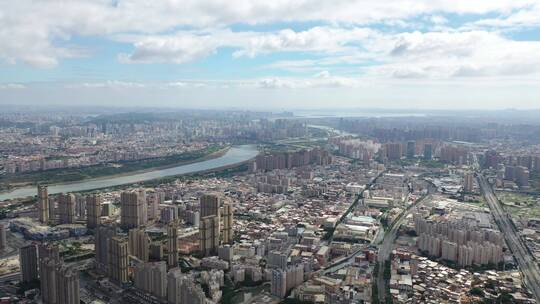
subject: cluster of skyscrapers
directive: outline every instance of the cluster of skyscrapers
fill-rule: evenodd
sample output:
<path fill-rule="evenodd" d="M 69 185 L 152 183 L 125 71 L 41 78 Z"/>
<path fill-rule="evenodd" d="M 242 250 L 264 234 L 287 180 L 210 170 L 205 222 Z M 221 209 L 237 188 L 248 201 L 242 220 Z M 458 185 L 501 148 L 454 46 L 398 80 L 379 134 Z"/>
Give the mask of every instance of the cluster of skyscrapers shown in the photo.
<path fill-rule="evenodd" d="M 230 244 L 233 240 L 233 206 L 228 202 L 223 202 L 223 198 L 219 195 L 213 194 L 206 194 L 200 197 L 200 217 L 199 228 L 200 250 L 204 256 L 214 255 L 218 255 L 218 248 L 221 243 L 226 244 Z"/>
<path fill-rule="evenodd" d="M 262 154 L 257 156 L 254 162 L 250 163 L 250 172 L 261 171 L 267 171 L 277 169 L 287 169 L 314 164 L 315 165 L 327 165 L 332 163 L 332 156 L 327 150 L 319 148 L 314 148 L 310 149 L 304 149 L 299 151 L 267 154 Z"/>
<path fill-rule="evenodd" d="M 39 281 L 42 297 L 42 302 L 46 304 L 68 304 L 79 303 L 79 271 L 72 267 L 65 265 L 60 257 L 58 247 L 44 243 L 37 246 L 33 244 L 25 246 L 20 249 L 20 263 L 21 267 L 22 281 L 27 283 Z"/>
<path fill-rule="evenodd" d="M 120 194 L 120 224 L 105 224 L 101 222 L 103 200 L 99 193 L 81 197 L 69 193 L 57 195 L 57 209 L 49 197 L 47 186 L 38 186 L 38 196 L 37 209 L 39 221 L 47 224 L 53 222 L 61 224 L 72 224 L 85 218 L 87 227 L 94 232 L 95 244 L 95 267 L 97 271 L 108 276 L 111 281 L 121 286 L 130 281 L 129 267 L 133 266 L 132 280 L 136 288 L 161 300 L 166 300 L 170 303 L 205 303 L 205 294 L 192 277 L 183 275 L 179 270 L 178 237 L 179 222 L 176 206 L 168 206 L 176 210 L 166 222 L 166 246 L 160 241 L 153 243 L 145 228 L 149 220 L 158 219 L 161 211 L 168 209 L 163 206 L 164 194 L 156 192 L 148 197 L 144 190 L 126 191 Z M 77 270 L 66 266 L 60 258 L 58 247 L 43 243 L 38 246 L 33 244 L 20 248 L 20 262 L 23 281 L 32 282 L 40 280 L 43 303 L 50 304 L 79 303 L 79 274 Z M 217 255 L 219 246 L 233 243 L 233 204 L 218 194 L 211 193 L 200 196 L 198 216 L 200 253 L 204 256 Z M 3 225 L 0 230 L 0 242 L 5 245 L 5 232 Z M 84 211 L 78 211 L 77 203 L 81 198 L 84 203 Z M 166 259 L 163 252 L 166 248 Z"/>
<path fill-rule="evenodd" d="M 462 221 L 450 222 L 431 222 L 422 218 L 415 218 L 415 229 L 419 236 L 417 241 L 419 250 L 426 253 L 431 256 L 454 262 L 463 267 L 474 265 L 479 265 L 492 264 L 496 265 L 502 261 L 503 253 L 503 237 L 498 231 L 469 226 Z"/>
<path fill-rule="evenodd" d="M 418 151 L 419 142 L 412 140 L 410 140 L 405 143 L 399 142 L 389 142 L 384 144 L 380 146 L 380 149 L 378 149 L 379 156 L 384 160 L 400 160 L 404 155 L 408 159 L 412 159 L 418 155 Z M 432 143 L 425 143 L 423 146 L 423 158 L 427 160 L 431 160 L 433 158 L 434 150 Z"/>

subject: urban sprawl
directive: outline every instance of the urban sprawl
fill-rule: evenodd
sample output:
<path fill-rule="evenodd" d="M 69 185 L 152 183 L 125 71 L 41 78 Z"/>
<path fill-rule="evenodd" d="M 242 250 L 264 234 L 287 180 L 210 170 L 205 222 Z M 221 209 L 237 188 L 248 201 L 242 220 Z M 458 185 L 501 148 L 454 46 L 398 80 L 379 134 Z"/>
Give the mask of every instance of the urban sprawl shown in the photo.
<path fill-rule="evenodd" d="M 513 124 L 506 119 L 449 117 L 301 118 L 289 112 L 277 113 L 237 111 L 191 111 L 139 113 L 75 113 L 60 110 L 56 112 L 12 112 L 0 114 L 0 303 L 74 304 L 79 303 L 169 303 L 174 304 L 259 303 L 539 303 L 540 294 L 540 125 L 524 122 Z M 183 174 L 71 192 L 58 191 L 63 185 L 183 166 L 195 166 L 201 162 L 221 159 L 233 148 L 257 149 L 256 156 Z M 21 188 L 30 188 L 32 195 L 17 197 L 12 194 Z"/>

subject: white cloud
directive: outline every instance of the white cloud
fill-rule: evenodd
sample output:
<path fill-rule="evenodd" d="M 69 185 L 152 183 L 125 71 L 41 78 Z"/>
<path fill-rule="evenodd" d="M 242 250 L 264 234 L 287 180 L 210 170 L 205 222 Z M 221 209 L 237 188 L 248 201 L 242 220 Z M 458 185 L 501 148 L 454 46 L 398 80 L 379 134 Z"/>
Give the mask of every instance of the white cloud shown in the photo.
<path fill-rule="evenodd" d="M 481 19 L 483 20 L 476 21 L 468 25 L 470 27 L 480 26 L 481 27 L 496 27 L 511 28 L 515 29 L 525 27 L 532 27 L 540 25 L 540 3 L 536 2 L 534 5 L 528 6 L 517 10 L 507 15 L 499 16 L 495 18 Z"/>
<path fill-rule="evenodd" d="M 448 20 L 443 16 L 437 15 L 433 15 L 432 17 L 431 15 L 430 21 L 434 24 L 438 25 L 442 25 L 448 23 Z"/>
<path fill-rule="evenodd" d="M 261 88 L 274 89 L 290 88 L 289 89 L 297 88 L 299 84 L 299 80 L 285 80 L 277 78 L 269 78 L 265 79 L 262 79 L 256 82 L 256 86 Z"/>
<path fill-rule="evenodd" d="M 325 70 L 326 71 L 323 71 L 319 72 L 314 75 L 315 78 L 324 78 L 326 79 L 330 77 L 330 73 L 329 72 Z"/>
<path fill-rule="evenodd" d="M 69 84 L 64 87 L 69 88 L 88 88 L 92 89 L 97 88 L 120 89 L 147 88 L 148 84 L 136 82 L 130 82 L 115 80 L 111 80 L 103 82 L 89 82 Z"/>
<path fill-rule="evenodd" d="M 139 41 L 133 54 L 122 56 L 124 61 L 150 62 L 164 57 L 179 63 L 206 56 L 216 50 L 213 46 L 200 37 L 191 40 L 187 37 L 177 37 L 172 40 L 162 40 L 159 36 L 181 28 L 200 29 L 216 27 L 223 28 L 235 24 L 255 24 L 279 22 L 319 22 L 338 25 L 365 25 L 375 22 L 397 25 L 407 25 L 404 20 L 420 15 L 450 13 L 464 14 L 468 13 L 479 14 L 493 13 L 506 14 L 517 11 L 516 15 L 505 22 L 532 23 L 538 15 L 528 10 L 537 0 L 501 0 L 481 1 L 459 0 L 391 0 L 385 1 L 355 0 L 328 1 L 324 0 L 278 0 L 270 1 L 248 0 L 225 1 L 221 0 L 175 0 L 161 1 L 131 0 L 73 0 L 69 1 L 55 0 L 18 0 L 0 2 L 0 59 L 8 63 L 22 62 L 38 67 L 54 67 L 61 59 L 86 55 L 78 47 L 68 45 L 73 36 L 93 36 L 110 38 L 120 34 L 150 35 L 149 39 Z M 290 31 L 264 36 L 260 40 L 252 39 L 242 54 L 249 56 L 260 53 L 282 50 L 336 51 L 345 46 L 339 41 L 324 35 L 341 34 L 337 32 L 307 31 L 296 33 Z M 187 49 L 183 44 L 194 43 L 194 50 Z M 331 43 L 327 48 L 325 42 Z"/>
<path fill-rule="evenodd" d="M 378 35 L 376 31 L 365 28 L 353 28 L 347 29 L 331 27 L 315 27 L 308 30 L 297 32 L 287 29 L 276 32 L 262 33 L 249 31 L 243 32 L 234 32 L 230 30 L 218 29 L 199 31 L 195 30 L 189 31 L 181 31 L 173 35 L 147 36 L 123 36 L 116 39 L 126 42 L 132 42 L 134 46 L 133 54 L 120 54 L 119 58 L 122 63 L 171 63 L 180 64 L 198 60 L 213 54 L 221 47 L 230 47 L 239 49 L 232 54 L 237 58 L 245 56 L 252 58 L 260 54 L 266 54 L 276 52 L 312 52 L 330 54 L 357 52 L 360 44 L 369 42 Z"/>
<path fill-rule="evenodd" d="M 25 85 L 16 83 L 7 83 L 5 84 L 0 84 L 0 89 L 3 90 L 16 90 L 25 89 L 26 87 Z"/>
<path fill-rule="evenodd" d="M 315 75 L 311 78 L 291 78 L 283 77 L 279 78 L 277 77 L 261 79 L 257 81 L 255 81 L 254 86 L 258 88 L 271 89 L 305 89 L 328 88 L 354 88 L 361 87 L 365 81 L 359 77 L 344 77 L 332 76 L 326 71 L 324 71 Z"/>
<path fill-rule="evenodd" d="M 146 37 L 134 43 L 135 51 L 131 54 L 120 54 L 119 58 L 122 63 L 171 63 L 180 64 L 197 60 L 206 57 L 215 52 L 218 45 L 208 36 L 181 35 L 166 37 Z"/>
<path fill-rule="evenodd" d="M 290 29 L 281 30 L 277 33 L 264 34 L 258 37 L 252 37 L 246 47 L 234 53 L 234 56 L 239 57 L 244 56 L 253 57 L 262 53 L 294 51 L 335 53 L 340 52 L 345 52 L 353 47 L 348 44 L 362 42 L 374 35 L 375 31 L 365 28 L 358 28 L 348 29 L 324 27 L 314 27 L 306 31 L 296 32 Z"/>
<path fill-rule="evenodd" d="M 375 74 L 405 78 L 423 77 L 438 78 L 443 78 L 469 76 L 495 76 L 502 77 L 520 75 L 540 74 L 540 41 L 514 41 L 506 38 L 497 33 L 482 31 L 471 31 L 469 32 L 444 32 L 422 33 L 418 32 L 398 34 L 386 63 L 372 68 L 371 72 Z"/>
<path fill-rule="evenodd" d="M 362 42 L 358 49 L 347 53 L 317 59 L 293 61 L 279 61 L 266 67 L 299 72 L 318 71 L 322 70 L 332 72 L 335 65 L 346 64 L 357 68 L 357 74 L 364 70 L 366 78 L 448 79 L 458 77 L 497 77 L 501 78 L 512 77 L 519 75 L 540 78 L 540 41 L 517 41 L 504 37 L 501 33 L 476 30 L 477 31 L 453 32 L 441 31 L 437 32 L 385 33 L 378 33 L 371 35 L 369 39 Z"/>

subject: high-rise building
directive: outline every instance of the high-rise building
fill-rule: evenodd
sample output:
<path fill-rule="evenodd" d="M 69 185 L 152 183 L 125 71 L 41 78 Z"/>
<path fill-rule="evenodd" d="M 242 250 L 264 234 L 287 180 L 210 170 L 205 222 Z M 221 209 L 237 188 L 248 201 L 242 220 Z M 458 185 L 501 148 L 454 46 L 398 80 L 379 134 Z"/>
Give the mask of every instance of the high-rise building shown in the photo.
<path fill-rule="evenodd" d="M 474 188 L 474 176 L 471 172 L 467 172 L 464 177 L 463 186 L 463 188 L 464 192 L 469 193 L 473 192 Z"/>
<path fill-rule="evenodd" d="M 57 290 L 56 269 L 60 264 L 59 248 L 55 245 L 47 243 L 43 243 L 38 246 L 39 267 L 40 287 L 42 298 L 43 303 L 48 304 L 57 304 Z"/>
<path fill-rule="evenodd" d="M 6 228 L 4 224 L 0 224 L 0 251 L 2 251 L 6 249 L 7 247 L 7 233 Z"/>
<path fill-rule="evenodd" d="M 515 180 L 519 187 L 528 187 L 529 185 L 529 171 L 526 167 L 520 166 L 518 166 L 516 170 L 516 176 Z"/>
<path fill-rule="evenodd" d="M 460 245 L 458 249 L 458 265 L 463 266 L 468 266 L 473 264 L 474 256 L 474 250 L 472 247 L 465 245 Z"/>
<path fill-rule="evenodd" d="M 425 144 L 424 147 L 424 159 L 427 160 L 431 160 L 433 157 L 433 148 L 432 144 Z"/>
<path fill-rule="evenodd" d="M 38 185 L 37 189 L 38 197 L 38 217 L 40 222 L 43 223 L 47 223 L 49 219 L 49 205 L 48 190 L 47 186 Z"/>
<path fill-rule="evenodd" d="M 201 219 L 203 217 L 215 215 L 219 216 L 219 210 L 221 203 L 221 198 L 222 197 L 217 194 L 205 194 L 200 197 L 200 215 Z"/>
<path fill-rule="evenodd" d="M 540 156 L 535 156 L 534 159 L 533 170 L 536 172 L 540 172 Z"/>
<path fill-rule="evenodd" d="M 42 302 L 45 304 L 57 304 L 57 290 L 56 269 L 60 263 L 59 250 L 57 246 L 50 244 L 46 244 L 44 243 L 39 245 L 38 249 L 39 263 L 39 268 L 40 288 L 42 296 Z"/>
<path fill-rule="evenodd" d="M 121 227 L 124 229 L 138 228 L 139 227 L 146 224 L 147 220 L 147 213 L 146 194 L 144 190 L 141 189 L 137 191 L 125 192 L 121 192 Z"/>
<path fill-rule="evenodd" d="M 233 247 L 232 246 L 227 244 L 227 245 L 220 246 L 218 249 L 218 257 L 222 260 L 229 262 L 231 261 L 234 253 Z"/>
<path fill-rule="evenodd" d="M 444 145 L 440 150 L 440 160 L 443 162 L 461 165 L 466 163 L 468 159 L 468 155 L 469 153 L 467 149 L 465 147 L 461 146 L 449 145 Z"/>
<path fill-rule="evenodd" d="M 129 250 L 129 254 L 136 257 L 142 261 L 147 262 L 149 258 L 149 247 L 151 241 L 149 237 L 143 229 L 134 228 L 129 230 L 128 237 Z"/>
<path fill-rule="evenodd" d="M 221 226 L 220 223 L 220 206 L 223 198 L 217 194 L 205 194 L 200 197 L 200 219 L 199 224 L 200 246 L 200 250 L 205 256 L 217 254 L 217 250 L 219 246 Z M 232 241 L 232 206 L 227 207 L 227 235 L 228 241 Z"/>
<path fill-rule="evenodd" d="M 124 238 L 116 236 L 109 239 L 109 251 L 108 258 L 109 268 L 108 266 L 109 273 L 109 277 L 114 281 L 118 283 L 124 283 L 128 282 L 128 241 Z"/>
<path fill-rule="evenodd" d="M 36 245 L 32 244 L 21 247 L 19 252 L 20 262 L 20 266 L 22 277 L 22 282 L 30 282 L 38 280 L 39 276 L 38 269 L 38 254 Z"/>
<path fill-rule="evenodd" d="M 206 297 L 205 293 L 199 284 L 194 281 L 193 277 L 186 275 L 182 275 L 175 272 L 174 277 L 169 276 L 169 279 L 173 280 L 174 283 L 178 284 L 180 288 L 180 292 L 174 292 L 175 295 L 180 295 L 180 297 L 175 297 L 168 303 L 177 303 L 184 304 L 182 303 L 197 304 L 203 304 L 208 303 Z M 168 286 L 173 285 L 168 282 Z M 171 294 L 168 294 L 168 299 Z"/>
<path fill-rule="evenodd" d="M 75 222 L 75 196 L 72 194 L 60 194 L 58 198 L 59 198 L 58 204 L 59 210 L 59 219 L 61 224 L 71 224 Z"/>
<path fill-rule="evenodd" d="M 533 169 L 533 164 L 534 158 L 531 156 L 518 156 L 517 159 L 517 165 L 520 166 L 526 167 L 529 170 Z"/>
<path fill-rule="evenodd" d="M 456 262 L 457 262 L 458 256 L 458 246 L 456 243 L 446 240 L 445 239 L 442 243 L 441 248 L 441 257 L 445 260 Z"/>
<path fill-rule="evenodd" d="M 177 206 L 164 206 L 166 207 L 162 208 L 160 213 L 161 217 L 160 220 L 164 223 L 169 223 L 177 219 L 178 219 L 178 211 L 176 207 Z"/>
<path fill-rule="evenodd" d="M 43 243 L 38 246 L 38 256 L 40 261 L 45 258 L 51 258 L 57 261 L 60 261 L 59 249 L 56 245 L 49 243 Z"/>
<path fill-rule="evenodd" d="M 116 236 L 116 227 L 112 226 L 100 226 L 96 229 L 95 240 L 95 252 L 96 268 L 100 271 L 104 273 L 108 273 L 108 268 L 109 264 L 108 260 L 109 252 L 109 245 L 110 245 L 109 241 L 111 238 Z"/>
<path fill-rule="evenodd" d="M 102 197 L 98 194 L 94 194 L 86 197 L 87 221 L 87 228 L 92 229 L 94 229 L 100 225 L 101 209 Z"/>
<path fill-rule="evenodd" d="M 227 244 L 231 244 L 233 241 L 233 207 L 232 202 L 228 202 L 223 205 L 221 213 L 222 217 L 221 223 L 222 225 L 222 239 L 223 243 Z"/>
<path fill-rule="evenodd" d="M 57 213 L 58 211 L 56 210 L 57 206 L 57 203 L 55 199 L 50 199 L 49 197 L 48 201 L 48 205 L 49 221 L 53 221 L 57 219 L 58 214 Z"/>
<path fill-rule="evenodd" d="M 304 268 L 303 264 L 298 264 L 287 269 L 286 274 L 286 289 L 288 293 L 290 291 L 294 288 L 302 284 L 304 280 Z"/>
<path fill-rule="evenodd" d="M 57 303 L 58 304 L 73 304 L 80 303 L 79 290 L 79 272 L 75 268 L 65 265 L 61 265 L 56 270 Z"/>
<path fill-rule="evenodd" d="M 76 193 L 75 196 L 75 216 L 79 219 L 83 220 L 85 219 L 87 214 L 86 210 L 87 210 L 86 204 L 86 200 L 84 196 L 79 193 Z"/>
<path fill-rule="evenodd" d="M 514 181 L 520 187 L 528 187 L 529 185 L 529 171 L 526 167 L 520 166 L 506 166 L 505 169 L 504 175 L 504 179 Z"/>
<path fill-rule="evenodd" d="M 187 224 L 189 224 L 195 227 L 199 227 L 199 222 L 200 216 L 199 211 L 187 210 L 185 212 L 185 217 L 184 217 Z"/>
<path fill-rule="evenodd" d="M 217 215 L 211 215 L 201 218 L 199 228 L 200 250 L 204 256 L 215 255 L 217 254 L 217 250 L 219 246 L 220 234 L 220 217 Z"/>
<path fill-rule="evenodd" d="M 184 280 L 184 276 L 182 273 L 180 268 L 172 268 L 167 275 L 167 303 L 174 304 L 183 304 L 182 299 L 182 281 Z"/>
<path fill-rule="evenodd" d="M 178 267 L 178 224 L 176 221 L 172 221 L 174 222 L 169 223 L 167 231 L 167 239 L 168 237 L 167 245 L 168 253 L 167 264 L 171 267 Z"/>
<path fill-rule="evenodd" d="M 386 157 L 390 160 L 399 160 L 401 157 L 403 153 L 402 152 L 402 147 L 401 143 L 387 143 L 386 145 L 385 143 Z"/>
<path fill-rule="evenodd" d="M 406 157 L 409 159 L 413 159 L 416 154 L 416 142 L 414 141 L 408 141 L 407 144 Z"/>
<path fill-rule="evenodd" d="M 60 262 L 51 257 L 47 257 L 43 258 L 40 256 L 40 267 L 39 271 L 40 275 L 40 287 L 42 298 L 42 302 L 45 304 L 58 304 L 58 299 L 57 290 L 58 292 L 56 275 L 57 275 L 56 269 Z"/>
<path fill-rule="evenodd" d="M 272 267 L 277 267 L 277 268 L 285 270 L 287 268 L 288 262 L 288 253 L 287 253 L 277 250 L 273 251 L 268 252 L 267 264 Z"/>
<path fill-rule="evenodd" d="M 165 197 L 165 193 L 164 193 L 160 191 L 156 191 L 149 197 L 148 212 L 148 218 L 154 220 L 160 218 L 159 205 L 164 203 Z"/>
<path fill-rule="evenodd" d="M 287 290 L 287 276 L 286 272 L 280 269 L 276 270 L 272 270 L 271 284 L 271 294 L 280 298 L 284 298 L 286 296 Z"/>
<path fill-rule="evenodd" d="M 157 241 L 150 244 L 149 257 L 149 259 L 154 261 L 158 261 L 162 260 L 164 256 L 164 252 L 163 245 L 161 242 Z"/>
<path fill-rule="evenodd" d="M 500 156 L 496 151 L 492 150 L 487 150 L 484 155 L 484 160 L 483 167 L 486 168 L 496 168 L 501 161 L 501 157 Z"/>
<path fill-rule="evenodd" d="M 165 262 L 151 262 L 147 263 L 141 263 L 136 266 L 134 272 L 134 283 L 135 287 L 153 295 L 161 299 L 165 299 L 167 295 L 167 266 Z"/>

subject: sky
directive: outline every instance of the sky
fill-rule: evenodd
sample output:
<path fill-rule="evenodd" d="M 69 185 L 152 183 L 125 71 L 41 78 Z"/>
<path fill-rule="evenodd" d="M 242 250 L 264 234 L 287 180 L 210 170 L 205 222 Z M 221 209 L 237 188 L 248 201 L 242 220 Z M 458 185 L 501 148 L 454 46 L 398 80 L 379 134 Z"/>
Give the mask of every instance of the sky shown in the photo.
<path fill-rule="evenodd" d="M 75 105 L 204 108 L 284 109 L 377 108 L 424 109 L 517 109 L 540 108 L 540 0 L 387 0 L 383 1 L 347 0 L 164 0 L 157 1 L 135 0 L 17 0 L 0 2 L 0 103 L 16 105 Z"/>

